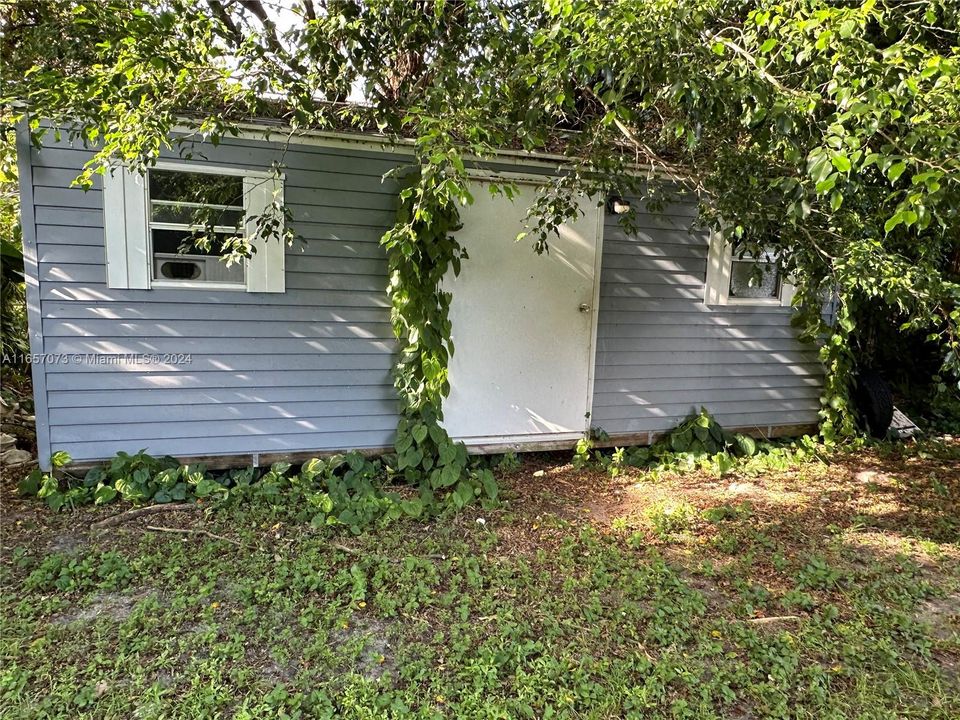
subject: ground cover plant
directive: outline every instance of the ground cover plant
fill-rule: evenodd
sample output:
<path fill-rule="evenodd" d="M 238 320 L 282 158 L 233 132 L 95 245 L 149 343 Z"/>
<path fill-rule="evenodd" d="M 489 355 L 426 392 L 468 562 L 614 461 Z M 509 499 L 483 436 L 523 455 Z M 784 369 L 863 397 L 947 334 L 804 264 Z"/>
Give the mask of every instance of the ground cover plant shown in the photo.
<path fill-rule="evenodd" d="M 710 467 L 642 469 L 623 463 L 616 474 L 593 457 L 575 468 L 568 455 L 508 456 L 495 463 L 502 494 L 498 508 L 447 509 L 431 519 L 399 517 L 387 526 L 353 535 L 344 525 L 311 524 L 299 495 L 272 502 L 201 503 L 192 510 L 169 511 L 102 526 L 126 507 L 88 505 L 55 514 L 43 503 L 16 495 L 16 478 L 3 481 L 3 590 L 0 602 L 0 718 L 386 717 L 955 718 L 960 710 L 960 443 L 932 440 L 909 446 L 880 445 L 771 460 L 758 451 L 722 475 Z"/>
<path fill-rule="evenodd" d="M 393 485 L 404 473 L 404 454 L 374 459 L 355 451 L 310 459 L 295 468 L 290 462 L 276 462 L 265 468 L 245 467 L 213 472 L 203 464 L 182 464 L 172 456 L 154 457 L 142 450 L 134 454 L 120 452 L 107 463 L 89 468 L 84 474 L 73 474 L 68 453 L 53 453 L 50 473 L 34 468 L 17 486 L 19 494 L 41 498 L 51 510 L 73 509 L 88 504 L 104 505 L 123 500 L 138 505 L 205 502 L 216 508 L 247 501 L 300 507 L 298 519 L 309 519 L 312 525 L 341 525 L 355 533 L 372 524 L 392 521 L 402 516 L 419 517 L 424 514 L 434 514 L 446 507 L 461 508 L 478 499 L 485 507 L 497 501 L 498 489 L 492 472 L 480 458 L 469 458 L 462 443 L 456 445 L 448 440 L 432 472 L 439 477 L 437 492 L 426 482 L 418 489 Z M 465 468 L 469 478 L 460 479 Z"/>

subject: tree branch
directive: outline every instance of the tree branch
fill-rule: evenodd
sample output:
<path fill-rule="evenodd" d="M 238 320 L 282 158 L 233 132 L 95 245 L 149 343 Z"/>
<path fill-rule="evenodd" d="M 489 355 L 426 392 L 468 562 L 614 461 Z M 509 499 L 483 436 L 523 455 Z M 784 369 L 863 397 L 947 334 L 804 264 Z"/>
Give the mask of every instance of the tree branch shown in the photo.
<path fill-rule="evenodd" d="M 227 542 L 246 549 L 248 546 L 236 540 L 201 529 L 181 528 L 176 528 L 161 526 L 151 526 L 147 525 L 145 529 L 149 531 L 182 534 L 189 534 L 206 536 L 210 538 Z"/>
<path fill-rule="evenodd" d="M 216 17 L 223 25 L 232 41 L 238 45 L 242 42 L 243 36 L 239 29 L 224 7 L 220 0 L 208 0 L 208 4 L 211 10 Z"/>
<path fill-rule="evenodd" d="M 754 68 L 758 75 L 772 85 L 778 90 L 783 93 L 795 97 L 801 97 L 806 98 L 809 94 L 787 87 L 782 84 L 780 80 L 771 74 L 762 67 L 756 57 L 740 46 L 728 39 L 717 34 L 703 36 L 706 41 L 718 42 L 746 60 Z"/>
<path fill-rule="evenodd" d="M 267 12 L 260 0 L 239 0 L 242 7 L 255 17 L 260 22 L 268 49 L 272 52 L 276 59 L 295 72 L 301 74 L 306 74 L 306 68 L 288 52 L 279 38 L 276 25 Z"/>
<path fill-rule="evenodd" d="M 700 187 L 699 181 L 694 177 L 660 157 L 653 149 L 639 138 L 634 130 L 615 117 L 614 123 L 623 136 L 637 149 L 641 151 L 652 166 L 658 166 L 663 169 L 670 179 L 687 186 L 692 182 L 696 187 Z M 583 85 L 582 90 L 591 95 L 605 112 L 609 112 L 610 108 L 589 86 Z"/>

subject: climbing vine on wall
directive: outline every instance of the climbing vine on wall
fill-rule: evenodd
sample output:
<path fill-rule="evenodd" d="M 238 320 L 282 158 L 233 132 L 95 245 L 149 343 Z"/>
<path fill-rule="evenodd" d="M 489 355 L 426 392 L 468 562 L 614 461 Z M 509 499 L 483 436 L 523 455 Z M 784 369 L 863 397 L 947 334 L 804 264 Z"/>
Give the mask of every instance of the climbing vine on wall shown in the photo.
<path fill-rule="evenodd" d="M 388 293 L 392 304 L 391 321 L 400 346 L 393 379 L 403 406 L 396 436 L 397 468 L 410 483 L 418 485 L 427 504 L 432 504 L 437 493 L 449 493 L 455 505 L 461 507 L 478 498 L 495 500 L 498 488 L 490 470 L 471 463 L 465 445 L 452 440 L 442 425 L 442 400 L 449 394 L 448 365 L 454 351 L 449 314 L 451 294 L 442 289 L 442 280 L 450 268 L 457 276 L 467 255 L 453 235 L 460 227 L 457 203 L 471 199 L 461 174 L 430 165 L 409 176 L 400 194 L 397 222 L 380 240 L 388 255 L 389 278 Z"/>

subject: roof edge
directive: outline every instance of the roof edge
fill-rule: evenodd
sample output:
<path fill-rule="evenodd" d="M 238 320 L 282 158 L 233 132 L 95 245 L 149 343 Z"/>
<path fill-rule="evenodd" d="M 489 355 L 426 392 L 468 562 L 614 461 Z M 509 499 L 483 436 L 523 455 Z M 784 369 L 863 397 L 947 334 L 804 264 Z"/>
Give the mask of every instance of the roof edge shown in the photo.
<path fill-rule="evenodd" d="M 370 132 L 331 131 L 315 129 L 295 129 L 284 123 L 273 120 L 252 120 L 235 123 L 239 138 L 279 143 L 288 143 L 383 152 L 391 152 L 413 156 L 415 140 Z M 571 164 L 573 160 L 564 154 L 528 151 L 505 148 L 491 150 L 491 156 L 479 156 L 472 153 L 465 154 L 464 158 L 469 161 L 499 162 L 519 166 L 558 169 L 562 166 Z M 651 164 L 628 164 L 633 174 L 653 175 L 676 181 L 681 180 L 674 172 L 659 169 Z M 198 132 L 197 122 L 188 117 L 183 117 L 183 124 L 174 127 L 174 132 L 198 135 L 203 140 L 203 134 Z"/>

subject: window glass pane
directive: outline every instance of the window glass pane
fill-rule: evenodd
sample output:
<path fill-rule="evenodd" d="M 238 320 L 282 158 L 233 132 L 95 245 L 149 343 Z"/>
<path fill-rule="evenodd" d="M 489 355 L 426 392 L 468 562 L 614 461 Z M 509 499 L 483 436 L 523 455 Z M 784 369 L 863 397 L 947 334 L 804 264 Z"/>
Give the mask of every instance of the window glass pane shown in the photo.
<path fill-rule="evenodd" d="M 149 174 L 150 196 L 152 200 L 163 200 L 232 206 L 243 209 L 243 177 L 235 176 L 175 171 L 151 170 Z"/>
<path fill-rule="evenodd" d="M 195 232 L 187 230 L 152 229 L 153 251 L 165 253 L 184 253 L 196 255 L 203 255 L 220 256 L 224 254 L 224 243 L 237 236 L 231 233 L 213 233 Z M 203 245 L 209 245 L 209 250 L 204 249 Z M 206 242 L 209 237 L 209 243 Z"/>
<path fill-rule="evenodd" d="M 217 232 L 210 236 L 210 250 L 204 250 L 195 244 L 207 235 L 183 230 L 175 230 L 153 229 L 152 233 L 154 269 L 154 278 L 158 280 L 182 280 L 237 283 L 242 284 L 244 280 L 244 263 L 235 263 L 229 266 L 219 258 L 223 253 L 224 241 L 234 236 Z"/>
<path fill-rule="evenodd" d="M 244 280 L 243 267 L 239 265 L 227 266 L 217 258 L 206 256 L 180 255 L 170 255 L 154 254 L 154 280 L 163 280 L 230 283 L 242 284 Z"/>
<path fill-rule="evenodd" d="M 779 279 L 779 266 L 775 263 L 751 260 L 747 259 L 741 260 L 734 259 L 732 263 L 730 287 L 729 292 L 730 297 L 743 298 L 775 298 L 779 297 L 780 284 Z"/>
<path fill-rule="evenodd" d="M 213 226 L 225 226 L 240 229 L 244 214 L 242 209 L 227 209 L 191 204 L 159 202 L 153 201 L 152 206 L 152 221 L 156 222 L 191 225 L 208 227 Z"/>

